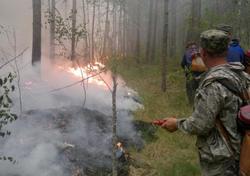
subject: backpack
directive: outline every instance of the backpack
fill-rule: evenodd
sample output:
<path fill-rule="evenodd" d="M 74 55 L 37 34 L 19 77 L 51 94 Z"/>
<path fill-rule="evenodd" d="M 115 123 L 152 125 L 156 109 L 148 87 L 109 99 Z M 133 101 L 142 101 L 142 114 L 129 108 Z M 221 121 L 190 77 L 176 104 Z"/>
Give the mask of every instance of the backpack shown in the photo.
<path fill-rule="evenodd" d="M 203 72 L 207 71 L 207 68 L 204 63 L 199 53 L 193 53 L 192 56 L 191 71 L 196 72 Z"/>
<path fill-rule="evenodd" d="M 240 132 L 241 132 L 243 136 L 243 140 L 241 145 L 240 160 L 239 169 L 240 167 L 240 176 L 250 176 L 250 101 L 250 94 L 247 88 L 241 93 L 237 92 L 237 90 L 226 81 L 222 79 L 223 80 L 215 80 L 221 84 L 234 94 L 241 98 L 243 101 L 243 105 L 240 107 L 239 112 L 237 118 L 238 128 Z M 226 131 L 222 123 L 218 117 L 216 121 L 216 126 L 222 138 L 232 154 L 233 157 L 234 153 L 234 152 L 230 141 L 228 132 Z"/>

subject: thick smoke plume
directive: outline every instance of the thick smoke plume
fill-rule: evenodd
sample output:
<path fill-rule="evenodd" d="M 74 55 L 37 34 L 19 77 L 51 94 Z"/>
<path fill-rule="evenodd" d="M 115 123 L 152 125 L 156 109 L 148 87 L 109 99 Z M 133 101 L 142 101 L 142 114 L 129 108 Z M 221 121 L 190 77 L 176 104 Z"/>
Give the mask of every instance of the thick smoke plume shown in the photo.
<path fill-rule="evenodd" d="M 46 58 L 48 52 L 43 50 L 43 56 L 41 65 L 35 66 L 31 66 L 31 48 L 29 48 L 29 52 L 25 52 L 22 56 L 17 58 L 17 63 L 20 74 L 20 83 L 16 85 L 16 91 L 12 94 L 12 99 L 14 103 L 12 110 L 19 116 L 19 119 L 5 127 L 12 132 L 11 136 L 0 139 L 0 156 L 12 156 L 16 161 L 16 165 L 5 161 L 0 161 L 0 176 L 68 176 L 72 175 L 71 170 L 76 170 L 80 168 L 95 168 L 99 169 L 104 168 L 109 169 L 111 162 L 111 130 L 112 98 L 109 89 L 106 85 L 99 85 L 86 80 L 84 85 L 85 91 L 81 83 L 69 87 L 64 89 L 59 89 L 82 79 L 69 72 L 69 68 L 72 68 L 72 63 L 62 60 L 53 66 Z M 17 54 L 24 48 L 31 46 L 32 36 L 32 4 L 30 0 L 24 0 L 21 2 L 18 0 L 1 0 L 0 13 L 0 25 L 7 27 L 8 31 L 16 33 L 16 44 Z M 141 146 L 143 142 L 133 126 L 132 119 L 133 121 L 132 112 L 141 106 L 138 102 L 138 98 L 135 92 L 126 86 L 120 77 L 118 87 L 117 97 L 118 119 L 118 137 L 126 144 Z M 14 56 L 13 39 L 11 34 L 7 40 L 5 32 L 0 34 L 0 50 L 1 64 Z M 18 72 L 13 61 L 12 63 L 0 70 L 0 76 L 8 75 L 9 72 Z M 94 78 L 99 80 L 104 79 L 107 84 L 112 88 L 112 83 L 109 71 L 101 74 Z M 48 44 L 48 39 L 43 33 L 43 48 L 47 48 Z M 22 109 L 20 107 L 20 97 L 18 87 L 21 91 Z M 43 31 L 47 26 L 43 25 Z M 70 153 L 68 157 L 66 153 Z"/>
<path fill-rule="evenodd" d="M 42 65 L 42 69 L 28 65 L 20 66 L 20 85 L 22 96 L 23 113 L 20 115 L 18 120 L 6 127 L 12 134 L 8 137 L 0 141 L 1 155 L 12 156 L 18 162 L 14 164 L 6 162 L 1 162 L 0 167 L 0 176 L 11 176 L 15 175 L 22 176 L 67 176 L 72 174 L 68 169 L 73 167 L 71 162 L 67 159 L 63 159 L 61 154 L 65 149 L 73 147 L 82 156 L 76 156 L 81 164 L 85 167 L 109 168 L 111 166 L 110 153 L 112 145 L 111 140 L 112 135 L 111 132 L 112 97 L 110 91 L 106 85 L 99 85 L 85 81 L 85 85 L 86 93 L 84 93 L 83 85 L 80 83 L 74 86 L 63 89 L 57 89 L 69 85 L 82 79 L 69 72 L 70 64 L 65 61 L 52 66 L 45 61 Z M 136 93 L 124 85 L 126 84 L 119 78 L 119 83 L 117 96 L 118 118 L 118 134 L 120 138 L 129 143 L 137 146 L 143 144 L 139 134 L 135 130 L 132 122 L 133 118 L 131 112 L 140 107 Z M 15 103 L 13 109 L 18 114 L 20 113 L 19 100 L 19 95 L 17 90 L 12 97 Z M 110 73 L 106 72 L 95 78 L 99 80 L 103 79 L 112 88 L 112 83 L 110 77 Z M 19 66 L 23 63 L 28 63 L 25 61 L 20 61 Z M 5 71 L 12 69 L 9 66 Z"/>

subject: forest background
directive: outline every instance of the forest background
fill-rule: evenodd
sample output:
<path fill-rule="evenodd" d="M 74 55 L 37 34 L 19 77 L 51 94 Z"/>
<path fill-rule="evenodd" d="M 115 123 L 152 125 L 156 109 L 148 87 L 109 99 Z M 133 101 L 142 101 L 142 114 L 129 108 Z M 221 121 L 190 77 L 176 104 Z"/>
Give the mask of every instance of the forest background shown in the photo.
<path fill-rule="evenodd" d="M 33 0 L 23 15 L 27 19 L 22 21 L 16 19 L 18 7 L 13 1 L 11 5 L 4 1 L 0 8 L 7 7 L 13 10 L 12 16 L 6 16 L 3 10 L 0 16 L 0 31 L 2 35 L 6 31 L 16 31 L 16 39 L 19 43 L 17 50 L 33 40 L 32 49 L 32 64 L 42 63 L 44 58 L 52 60 L 67 59 L 81 64 L 98 62 L 107 64 L 111 58 L 118 59 L 116 71 L 123 77 L 129 86 L 135 89 L 141 97 L 144 108 L 135 112 L 135 119 L 149 123 L 155 119 L 173 115 L 180 117 L 186 117 L 191 114 L 192 107 L 188 104 L 185 92 L 185 76 L 179 65 L 187 42 L 192 41 L 199 43 L 199 36 L 202 31 L 213 28 L 218 24 L 230 24 L 233 28 L 233 37 L 240 39 L 241 46 L 245 49 L 250 48 L 250 0 L 244 0 L 126 0 L 49 0 L 45 1 Z M 143 131 L 143 136 L 147 143 L 144 149 L 139 152 L 131 150 L 132 156 L 146 162 L 150 167 L 145 169 L 131 168 L 131 175 L 160 175 L 165 176 L 200 175 L 198 161 L 193 137 L 178 133 L 171 135 L 162 130 L 157 130 L 146 127 Z M 8 52 L 2 49 L 0 57 L 8 57 Z M 21 30 L 11 28 L 12 24 L 22 26 Z M 33 37 L 26 34 L 32 34 L 32 17 L 33 19 Z M 1 44 L 9 42 L 1 38 Z M 25 0 L 23 6 L 29 2 Z M 151 129 L 155 135 L 153 138 Z M 14 51 L 16 56 L 18 51 Z"/>

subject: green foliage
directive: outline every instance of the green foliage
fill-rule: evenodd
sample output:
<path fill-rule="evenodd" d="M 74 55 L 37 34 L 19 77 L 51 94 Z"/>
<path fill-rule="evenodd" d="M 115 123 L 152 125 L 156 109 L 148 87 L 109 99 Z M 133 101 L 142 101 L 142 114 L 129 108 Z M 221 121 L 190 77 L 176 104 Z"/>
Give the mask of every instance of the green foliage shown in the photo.
<path fill-rule="evenodd" d="M 232 37 L 234 37 L 239 38 L 243 47 L 246 48 L 250 47 L 250 35 L 249 28 L 250 18 L 246 18 L 250 15 L 249 10 L 250 6 L 250 2 L 248 1 L 230 0 L 223 2 L 224 6 L 223 8 L 219 7 L 219 9 L 215 9 L 217 8 L 214 3 L 213 1 L 204 1 L 206 0 L 202 1 L 202 7 L 201 11 L 202 13 L 201 18 L 200 25 L 192 26 L 192 20 L 190 15 L 186 20 L 186 25 L 188 29 L 191 29 L 187 35 L 194 34 L 198 36 L 202 31 L 210 29 L 215 28 L 216 25 L 221 24 L 228 24 L 232 26 L 233 28 L 233 32 Z M 198 38 L 193 38 L 198 41 Z"/>
<path fill-rule="evenodd" d="M 214 12 L 215 11 L 207 8 L 204 11 L 204 15 L 202 16 L 201 23 L 201 29 L 202 31 L 207 30 L 213 28 L 218 24 L 222 23 L 223 24 L 229 24 L 234 26 L 234 24 L 233 24 L 236 19 L 236 15 L 233 11 L 227 12 L 225 12 L 219 15 Z"/>
<path fill-rule="evenodd" d="M 118 64 L 119 61 L 117 57 L 111 57 L 108 62 L 107 64 L 107 68 L 110 70 L 111 70 L 112 73 L 117 74 L 117 70 Z"/>
<path fill-rule="evenodd" d="M 17 120 L 17 115 L 13 113 L 11 113 L 11 108 L 13 103 L 10 97 L 10 93 L 14 91 L 15 91 L 15 87 L 13 83 L 13 81 L 15 77 L 12 73 L 9 73 L 9 75 L 5 77 L 0 77 L 0 135 L 1 137 L 5 137 L 11 135 L 11 132 L 7 130 L 4 129 L 4 125 L 5 126 L 10 123 L 11 123 L 16 120 Z M 15 162 L 12 157 L 0 156 L 0 160 L 7 160 L 11 162 L 15 163 Z"/>
<path fill-rule="evenodd" d="M 86 24 L 81 24 L 77 25 L 75 29 L 73 31 L 72 26 L 72 21 L 73 13 L 71 12 L 70 16 L 65 19 L 59 14 L 56 14 L 54 20 L 52 15 L 48 10 L 45 15 L 45 17 L 47 20 L 45 24 L 50 24 L 54 22 L 55 26 L 55 39 L 58 43 L 58 45 L 63 45 L 63 42 L 66 41 L 71 41 L 73 33 L 74 33 L 76 39 L 76 43 L 78 43 L 80 40 L 85 38 L 87 33 L 86 28 Z"/>
<path fill-rule="evenodd" d="M 241 46 L 246 47 L 244 48 L 250 47 L 250 42 L 249 35 L 250 37 L 249 27 L 250 19 L 245 17 L 250 15 L 249 14 L 250 3 L 240 5 L 238 0 L 234 0 L 235 9 L 227 9 L 219 14 L 215 13 L 215 10 L 213 9 L 208 8 L 204 9 L 204 13 L 202 16 L 200 30 L 202 31 L 207 30 L 213 28 L 218 24 L 228 24 L 232 26 L 233 28 L 233 37 L 239 38 L 241 42 Z"/>

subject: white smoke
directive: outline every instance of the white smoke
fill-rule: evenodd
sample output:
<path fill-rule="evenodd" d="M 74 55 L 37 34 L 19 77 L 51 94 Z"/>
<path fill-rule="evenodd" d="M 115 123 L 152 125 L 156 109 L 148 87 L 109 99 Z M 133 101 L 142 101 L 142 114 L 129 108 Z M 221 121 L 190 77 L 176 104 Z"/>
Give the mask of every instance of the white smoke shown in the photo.
<path fill-rule="evenodd" d="M 65 69 L 62 69 L 55 65 L 51 65 L 46 58 L 42 58 L 41 70 L 39 66 L 31 66 L 31 48 L 16 60 L 20 73 L 20 85 L 16 84 L 16 89 L 12 96 L 14 104 L 12 111 L 20 115 L 19 93 L 18 89 L 20 86 L 22 101 L 22 107 L 23 115 L 16 121 L 5 127 L 13 133 L 6 138 L 0 139 L 0 156 L 11 156 L 17 161 L 16 165 L 6 161 L 0 161 L 0 176 L 69 176 L 70 174 L 65 168 L 61 153 L 67 143 L 74 145 L 79 144 L 87 153 L 82 154 L 83 163 L 100 162 L 98 165 L 110 164 L 107 160 L 103 160 L 97 157 L 103 155 L 103 156 L 110 155 L 111 141 L 111 129 L 112 97 L 109 89 L 105 86 L 101 86 L 85 81 L 86 95 L 81 84 L 76 85 L 68 88 L 52 92 L 51 90 L 57 89 L 81 80 L 81 78 L 76 77 L 66 70 L 71 64 L 64 61 Z M 17 42 L 17 53 L 27 47 L 31 46 L 32 36 L 32 1 L 28 0 L 11 0 L 1 0 L 0 4 L 0 25 L 3 25 L 16 32 Z M 132 123 L 133 118 L 130 112 L 142 106 L 135 101 L 137 94 L 125 85 L 120 77 L 118 83 L 117 99 L 118 119 L 118 132 L 119 136 L 127 138 L 134 142 L 140 140 L 139 135 L 135 130 Z M 86 117 L 78 111 L 72 112 L 68 117 L 75 119 L 68 124 L 67 135 L 58 128 L 53 123 L 52 117 L 59 114 L 53 112 L 57 110 L 65 113 L 66 115 L 71 107 L 80 107 L 92 110 L 104 123 L 99 123 L 98 119 L 93 118 L 87 115 L 90 111 L 86 111 Z M 3 59 L 11 59 L 13 55 L 12 40 L 12 34 L 10 37 L 12 44 L 7 40 L 5 35 L 0 35 L 0 49 L 5 52 L 9 53 L 6 58 L 0 51 L 1 63 L 5 63 Z M 11 71 L 16 71 L 14 62 L 0 70 L 0 76 L 6 75 Z M 112 88 L 111 74 L 109 72 L 100 74 L 108 85 Z M 43 33 L 43 44 L 47 45 L 48 40 Z M 43 51 L 43 56 L 46 56 L 46 51 Z M 100 128 L 103 124 L 106 129 Z M 85 95 L 87 101 L 84 103 Z"/>
<path fill-rule="evenodd" d="M 84 93 L 82 84 L 78 84 L 74 86 L 52 92 L 50 91 L 66 86 L 82 79 L 75 76 L 64 69 L 55 65 L 53 66 L 47 63 L 43 63 L 42 76 L 37 72 L 38 68 L 27 65 L 24 67 L 20 66 L 20 78 L 21 76 L 20 86 L 22 97 L 23 112 L 39 111 L 30 115 L 30 119 L 22 117 L 17 121 L 7 127 L 12 133 L 10 136 L 0 141 L 0 154 L 14 157 L 18 162 L 14 164 L 7 162 L 0 162 L 0 176 L 32 176 L 36 175 L 41 176 L 69 176 L 60 160 L 60 151 L 64 146 L 66 141 L 65 136 L 60 130 L 48 122 L 53 123 L 53 120 L 47 118 L 54 114 L 50 110 L 60 109 L 67 114 L 67 108 L 80 107 L 105 114 L 105 118 L 100 115 L 100 122 L 92 118 L 88 117 L 83 117 L 81 113 L 73 110 L 69 118 L 73 118 L 68 127 L 67 137 L 73 145 L 76 143 L 86 151 L 88 155 L 98 158 L 97 154 L 110 156 L 111 140 L 111 133 L 112 97 L 110 90 L 107 87 L 85 82 L 86 95 Z M 127 87 L 120 77 L 118 83 L 117 101 L 118 117 L 118 134 L 136 143 L 139 139 L 139 134 L 136 132 L 132 123 L 133 118 L 130 112 L 142 106 L 134 100 L 137 96 L 135 92 Z M 18 86 L 16 84 L 16 90 L 12 98 L 15 103 L 13 109 L 19 114 L 19 95 L 17 90 Z M 108 72 L 101 75 L 107 84 L 112 88 L 112 83 L 110 73 Z M 92 162 L 101 162 L 97 165 L 104 165 L 108 163 L 99 159 Z M 28 61 L 24 61 L 19 61 L 19 66 Z M 69 67 L 70 63 L 64 62 L 66 64 L 65 68 Z M 84 100 L 84 96 L 86 96 L 86 103 L 83 106 Z M 100 126 L 104 125 L 106 132 Z M 105 123 L 101 122 L 104 118 Z"/>
<path fill-rule="evenodd" d="M 57 130 L 46 130 L 36 124 L 31 124 L 23 123 L 22 120 L 18 120 L 8 128 L 12 130 L 12 134 L 10 137 L 6 138 L 3 145 L 1 145 L 1 155 L 6 155 L 14 157 L 17 162 L 15 165 L 6 161 L 0 161 L 0 175 L 3 176 L 13 175 L 28 176 L 35 176 L 33 175 L 42 176 L 63 176 L 63 169 L 57 162 L 58 149 L 55 147 L 57 142 L 59 142 L 62 136 Z"/>

